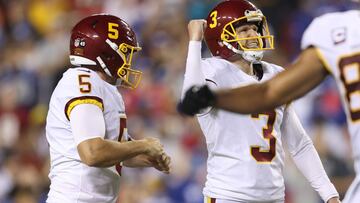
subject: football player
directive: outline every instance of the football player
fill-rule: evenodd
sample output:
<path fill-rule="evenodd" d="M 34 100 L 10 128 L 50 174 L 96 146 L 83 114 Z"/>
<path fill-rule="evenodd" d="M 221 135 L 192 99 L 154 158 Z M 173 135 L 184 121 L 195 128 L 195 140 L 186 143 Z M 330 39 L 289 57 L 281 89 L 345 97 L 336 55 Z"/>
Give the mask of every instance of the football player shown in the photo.
<path fill-rule="evenodd" d="M 284 145 L 288 146 L 291 156 L 298 168 L 325 202 L 332 203 L 339 202 L 337 191 L 327 176 L 312 142 L 301 125 L 291 105 L 289 104 L 258 113 L 247 115 L 242 115 L 220 110 L 206 109 L 196 115 L 205 137 L 208 151 L 207 170 L 207 179 L 203 191 L 205 203 L 215 202 L 220 203 L 247 203 L 252 202 L 283 203 L 285 187 L 283 175 L 284 167 Z M 186 96 L 183 102 L 187 101 L 189 93 L 184 94 L 188 88 L 194 85 L 206 84 L 212 89 L 239 87 L 253 83 L 260 83 L 269 79 L 283 70 L 281 67 L 262 61 L 263 51 L 273 49 L 273 37 L 269 32 L 265 17 L 259 9 L 251 3 L 245 0 L 229 0 L 220 3 L 210 12 L 206 20 L 193 20 L 189 22 L 188 27 L 190 41 L 188 51 L 182 97 Z M 213 57 L 201 59 L 201 42 L 204 37 Z M 197 103 L 180 104 L 179 109 L 186 112 L 188 106 L 196 106 L 199 101 L 193 100 Z M 192 87 L 192 92 L 196 92 L 199 99 L 204 91 Z"/>
<path fill-rule="evenodd" d="M 131 68 L 133 54 L 141 49 L 138 45 L 134 31 L 126 22 L 115 16 L 100 14 L 87 17 L 76 24 L 71 33 L 70 46 L 70 62 L 75 67 L 67 69 L 58 83 L 51 97 L 47 118 L 46 135 L 50 148 L 51 166 L 49 176 L 51 183 L 47 202 L 52 203 L 77 202 L 82 203 L 116 202 L 119 189 L 119 179 L 122 166 L 135 167 L 153 167 L 165 173 L 169 173 L 170 158 L 165 152 L 158 139 L 149 137 L 139 140 L 134 140 L 129 136 L 126 126 L 126 118 L 124 101 L 117 89 L 119 85 L 135 89 L 141 78 L 141 72 Z"/>
<path fill-rule="evenodd" d="M 348 203 L 356 203 L 360 202 L 360 179 L 359 175 L 360 165 L 360 94 L 360 29 L 358 25 L 360 22 L 360 14 L 359 10 L 350 10 L 348 11 L 331 13 L 315 18 L 305 31 L 303 35 L 301 47 L 302 51 L 295 62 L 289 66 L 286 70 L 267 82 L 234 89 L 235 90 L 222 90 L 213 94 L 206 86 L 202 87 L 192 87 L 188 92 L 188 97 L 184 99 L 179 106 L 179 110 L 185 114 L 192 115 L 204 108 L 210 106 L 235 112 L 242 113 L 252 113 L 274 108 L 298 98 L 304 95 L 313 89 L 323 81 L 328 75 L 332 75 L 338 87 L 340 93 L 343 106 L 347 117 L 348 128 L 351 138 L 352 148 L 354 160 L 354 167 L 357 174 L 346 194 L 343 202 Z M 352 0 L 358 2 L 360 0 Z"/>

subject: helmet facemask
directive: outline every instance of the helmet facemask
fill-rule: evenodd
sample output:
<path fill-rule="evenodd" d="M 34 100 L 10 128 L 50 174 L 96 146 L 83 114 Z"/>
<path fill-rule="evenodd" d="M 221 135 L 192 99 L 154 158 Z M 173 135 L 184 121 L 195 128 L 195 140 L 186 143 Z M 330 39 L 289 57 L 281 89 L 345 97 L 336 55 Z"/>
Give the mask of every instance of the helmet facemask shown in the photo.
<path fill-rule="evenodd" d="M 238 18 L 226 24 L 223 29 L 221 36 L 221 42 L 228 48 L 234 52 L 242 55 L 245 60 L 252 62 L 261 60 L 263 55 L 263 50 L 270 50 L 274 49 L 273 38 L 269 31 L 266 19 L 260 10 L 252 11 L 246 9 L 244 17 Z M 258 28 L 258 36 L 239 38 L 235 29 L 247 23 L 251 23 L 250 24 L 254 23 Z M 250 48 L 243 45 L 250 40 L 255 40 L 259 46 Z"/>
<path fill-rule="evenodd" d="M 138 85 L 141 80 L 142 74 L 142 72 L 137 70 L 131 69 L 131 65 L 134 52 L 140 51 L 142 47 L 136 47 L 123 43 L 119 46 L 118 52 L 124 62 L 122 66 L 118 69 L 117 74 L 121 80 L 120 86 L 132 89 L 135 89 Z"/>
<path fill-rule="evenodd" d="M 105 41 L 111 46 L 114 51 L 116 51 L 121 58 L 123 62 L 122 66 L 118 68 L 116 73 L 118 78 L 120 78 L 116 81 L 116 85 L 119 86 L 127 88 L 133 89 L 137 88 L 138 85 L 141 80 L 142 75 L 142 71 L 132 69 L 131 66 L 132 61 L 134 53 L 141 50 L 141 47 L 137 46 L 136 47 L 125 43 L 123 43 L 118 46 L 114 43 L 109 40 Z"/>

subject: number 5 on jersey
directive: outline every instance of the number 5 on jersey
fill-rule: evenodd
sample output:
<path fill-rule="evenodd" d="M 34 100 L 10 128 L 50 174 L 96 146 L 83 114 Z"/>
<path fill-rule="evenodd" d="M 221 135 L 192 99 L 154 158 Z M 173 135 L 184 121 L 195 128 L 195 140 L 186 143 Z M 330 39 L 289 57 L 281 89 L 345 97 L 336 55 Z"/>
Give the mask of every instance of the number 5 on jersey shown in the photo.
<path fill-rule="evenodd" d="M 91 91 L 91 83 L 89 81 L 90 75 L 86 75 L 85 74 L 81 75 L 78 75 L 79 88 L 81 93 L 90 93 Z"/>

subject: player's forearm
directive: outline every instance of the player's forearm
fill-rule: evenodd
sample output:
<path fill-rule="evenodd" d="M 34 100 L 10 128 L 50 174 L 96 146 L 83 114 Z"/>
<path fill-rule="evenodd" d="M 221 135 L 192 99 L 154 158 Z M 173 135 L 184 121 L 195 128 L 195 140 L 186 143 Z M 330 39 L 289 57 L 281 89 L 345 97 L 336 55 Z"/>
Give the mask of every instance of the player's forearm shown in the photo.
<path fill-rule="evenodd" d="M 317 56 L 316 51 L 313 47 L 303 52 L 298 59 L 289 67 L 285 70 L 266 82 L 238 88 L 230 90 L 222 90 L 216 93 L 217 99 L 215 107 L 240 113 L 256 113 L 267 110 L 270 110 L 281 105 L 288 103 L 304 95 L 320 83 L 329 73 L 324 69 L 323 65 Z"/>
<path fill-rule="evenodd" d="M 151 167 L 152 165 L 148 158 L 147 157 L 147 156 L 141 154 L 141 155 L 136 156 L 132 158 L 128 159 L 124 161 L 123 160 L 123 165 L 127 167 L 134 167 L 132 168 L 139 167 Z"/>
<path fill-rule="evenodd" d="M 143 141 L 139 141 L 121 142 L 123 143 L 108 140 L 104 140 L 99 138 L 95 138 L 97 139 L 86 140 L 87 143 L 81 143 L 78 147 L 83 148 L 79 152 L 81 158 L 84 163 L 90 166 L 101 167 L 108 167 L 114 165 L 118 163 L 134 157 L 141 154 L 146 153 L 146 147 Z"/>
<path fill-rule="evenodd" d="M 312 143 L 313 142 L 308 142 L 302 149 L 297 152 L 293 155 L 293 159 L 297 167 L 310 183 L 312 187 L 316 190 L 324 201 L 327 202 L 332 198 L 339 197 L 339 195 L 333 184 L 330 181 L 325 171 L 318 155 Z"/>
<path fill-rule="evenodd" d="M 247 114 L 260 112 L 266 110 L 273 109 L 276 104 L 268 100 L 267 99 L 267 86 L 263 84 L 259 85 L 251 85 L 234 89 L 226 89 L 220 90 L 216 92 L 216 98 L 215 107 L 239 113 Z"/>

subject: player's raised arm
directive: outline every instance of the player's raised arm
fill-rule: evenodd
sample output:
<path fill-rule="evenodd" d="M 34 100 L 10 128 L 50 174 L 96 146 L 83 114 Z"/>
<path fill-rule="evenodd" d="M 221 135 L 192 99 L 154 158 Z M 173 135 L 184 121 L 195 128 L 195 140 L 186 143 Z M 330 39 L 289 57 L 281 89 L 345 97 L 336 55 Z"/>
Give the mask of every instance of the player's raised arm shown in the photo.
<path fill-rule="evenodd" d="M 205 84 L 205 79 L 204 75 L 201 70 L 201 45 L 203 38 L 203 33 L 206 26 L 206 21 L 202 19 L 196 20 L 191 20 L 188 25 L 189 42 L 187 58 L 186 63 L 186 68 L 184 76 L 183 88 L 182 89 L 181 98 L 183 98 L 185 94 L 186 90 L 188 90 L 191 86 L 196 85 L 200 85 Z"/>

